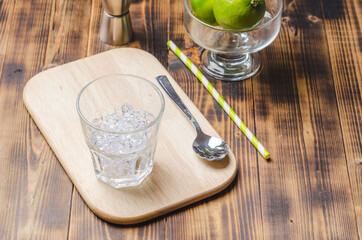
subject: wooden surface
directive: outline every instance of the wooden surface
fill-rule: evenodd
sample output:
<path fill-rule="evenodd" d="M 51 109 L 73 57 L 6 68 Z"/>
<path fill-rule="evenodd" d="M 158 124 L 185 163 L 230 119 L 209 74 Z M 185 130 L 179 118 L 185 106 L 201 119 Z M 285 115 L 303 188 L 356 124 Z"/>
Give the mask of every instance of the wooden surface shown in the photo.
<path fill-rule="evenodd" d="M 180 208 L 215 194 L 226 188 L 233 180 L 237 171 L 235 157 L 231 150 L 226 158 L 220 161 L 209 161 L 200 159 L 193 151 L 192 146 L 196 133 L 195 128 L 161 88 L 165 98 L 165 110 L 163 114 L 159 131 L 159 138 L 155 155 L 153 171 L 138 187 L 117 190 L 97 180 L 94 173 L 90 152 L 83 136 L 80 120 L 75 105 L 78 94 L 84 86 L 93 80 L 106 75 L 115 74 L 130 74 L 140 76 L 158 85 L 156 77 L 162 75 L 166 75 L 178 94 L 197 120 L 203 130 L 214 137 L 218 135 L 210 124 L 156 58 L 144 50 L 132 48 L 121 48 L 112 50 L 47 70 L 36 75 L 28 81 L 23 91 L 23 99 L 28 111 L 55 154 L 79 193 L 92 211 L 98 216 L 110 222 L 120 224 L 132 224 L 142 222 Z M 137 96 L 139 89 L 132 88 L 132 85 L 121 85 L 130 96 Z M 106 99 L 108 92 L 98 87 L 99 96 L 95 99 Z"/>
<path fill-rule="evenodd" d="M 284 0 L 282 29 L 275 41 L 261 52 L 263 66 L 259 75 L 238 83 L 211 82 L 272 155 L 270 162 L 265 161 L 189 71 L 165 46 L 168 39 L 172 40 L 197 64 L 201 49 L 191 41 L 183 26 L 183 1 L 177 0 L 132 1 L 131 10 L 135 40 L 127 46 L 141 48 L 153 54 L 171 74 L 205 117 L 233 149 L 239 169 L 235 181 L 220 194 L 145 223 L 127 227 L 107 223 L 96 216 L 87 207 L 24 107 L 22 100 L 22 92 L 25 84 L 32 76 L 46 69 L 114 48 L 99 42 L 98 33 L 102 11 L 100 0 L 33 0 L 1 0 L 0 5 L 0 113 L 2 120 L 0 127 L 0 238 L 7 239 L 234 239 L 360 239 L 362 235 L 362 112 L 361 2 L 357 0 Z"/>

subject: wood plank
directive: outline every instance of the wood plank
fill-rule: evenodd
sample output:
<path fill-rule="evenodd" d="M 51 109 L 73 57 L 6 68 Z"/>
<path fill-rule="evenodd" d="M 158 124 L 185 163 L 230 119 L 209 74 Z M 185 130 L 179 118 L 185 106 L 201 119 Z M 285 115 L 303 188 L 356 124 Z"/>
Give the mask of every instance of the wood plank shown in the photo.
<path fill-rule="evenodd" d="M 360 1 L 355 0 L 353 1 L 322 1 L 323 12 L 327 39 L 330 54 L 330 58 L 340 119 L 350 181 L 355 209 L 360 239 L 362 236 L 362 137 L 362 72 L 361 35 L 362 10 Z"/>
<path fill-rule="evenodd" d="M 163 217 L 154 220 L 141 225 L 137 225 L 133 227 L 122 227 L 102 221 L 100 221 L 98 217 L 91 213 L 75 190 L 73 196 L 69 236 L 70 239 L 108 239 L 112 236 L 119 238 L 118 236 L 122 236 L 127 239 L 165 239 L 165 226 Z M 132 1 L 130 11 L 134 37 L 133 41 L 123 47 L 133 47 L 145 49 L 158 57 L 159 61 L 162 56 L 167 56 L 167 48 L 157 50 L 155 39 L 166 46 L 168 34 L 168 12 L 167 2 L 161 1 L 144 1 Z M 99 39 L 99 29 L 103 10 L 100 1 L 92 0 L 92 9 L 88 47 L 88 56 L 111 49 L 118 47 L 112 46 L 102 43 Z M 157 17 L 153 16 L 154 9 L 159 9 Z M 83 229 L 98 229 L 89 233 Z M 165 64 L 165 58 L 160 62 Z M 162 35 L 154 36 L 160 33 L 161 31 Z M 154 46 L 152 49 L 148 46 Z M 152 51 L 158 52 L 156 54 Z M 81 209 L 88 209 L 87 211 Z"/>
<path fill-rule="evenodd" d="M 132 25 L 134 33 L 134 43 L 130 46 L 139 45 L 143 49 L 149 52 L 155 56 L 161 63 L 166 68 L 168 62 L 167 55 L 168 51 L 167 47 L 167 43 L 169 35 L 169 19 L 170 15 L 169 6 L 170 2 L 163 0 L 136 0 L 132 2 L 130 12 L 132 20 Z"/>
<path fill-rule="evenodd" d="M 117 48 L 120 46 L 114 46 L 108 45 L 102 42 L 99 37 L 101 23 L 103 11 L 102 5 L 102 1 L 96 0 L 92 0 L 91 3 L 91 15 L 89 32 L 89 36 L 87 48 L 87 56 L 89 56 L 108 50 Z"/>
<path fill-rule="evenodd" d="M 6 48 L 7 48 L 8 39 L 14 8 L 15 1 L 11 0 L 5 0 L 0 3 L 0 78 L 1 76 L 2 70 L 5 57 Z"/>
<path fill-rule="evenodd" d="M 0 225 L 2 226 L 0 235 L 5 239 L 18 238 L 66 238 L 68 231 L 70 201 L 72 185 L 25 109 L 22 100 L 22 89 L 27 80 L 42 69 L 45 58 L 45 53 L 48 46 L 49 24 L 55 12 L 53 3 L 48 1 L 23 1 L 17 0 L 15 6 L 8 43 L 6 47 L 6 55 L 4 62 L 3 73 L 0 84 L 0 114 L 5 117 L 0 127 L 0 133 L 2 141 L 0 145 L 0 160 L 2 164 L 0 180 L 1 185 L 0 189 L 1 209 Z"/>
<path fill-rule="evenodd" d="M 170 50 L 169 55 L 169 71 L 182 88 L 224 139 L 235 153 L 239 168 L 236 179 L 227 190 L 216 196 L 189 207 L 182 212 L 169 216 L 167 220 L 167 238 L 172 239 L 263 239 L 263 234 L 259 191 L 257 153 L 255 149 L 233 122 L 229 118 L 202 85 L 174 54 Z M 252 83 L 250 79 L 236 83 L 210 80 L 215 87 L 252 131 L 254 131 L 254 119 L 253 104 Z M 188 36 L 183 24 L 184 1 L 171 1 L 170 22 L 170 40 L 174 41 L 195 64 L 199 64 L 201 50 Z"/>
<path fill-rule="evenodd" d="M 56 0 L 53 5 L 54 11 L 50 20 L 50 30 L 48 40 L 48 44 L 45 61 L 43 69 L 44 70 L 76 60 L 87 56 L 87 49 L 91 12 L 92 0 Z"/>
<path fill-rule="evenodd" d="M 331 66 L 329 62 L 330 57 L 327 42 L 327 36 L 324 28 L 321 3 L 310 0 L 304 1 L 287 1 L 284 10 L 282 28 L 278 37 L 272 45 L 262 52 L 262 60 L 266 63 L 260 75 L 254 78 L 253 82 L 257 135 L 269 150 L 271 154 L 271 162 L 263 161 L 259 155 L 260 179 L 260 185 L 262 200 L 264 239 L 358 239 L 350 185 L 349 183 L 335 93 Z"/>
<path fill-rule="evenodd" d="M 71 211 L 70 227 L 69 232 L 69 239 L 118 239 L 148 239 L 152 240 L 155 239 L 165 239 L 166 231 L 164 224 L 164 217 L 162 217 L 140 224 L 129 226 L 118 225 L 109 223 L 97 217 L 87 206 L 75 188 L 74 188 Z"/>
<path fill-rule="evenodd" d="M 120 239 L 124 240 L 143 239 L 165 239 L 165 231 L 163 221 L 157 221 L 153 220 L 145 223 L 131 226 L 123 226 L 109 223 L 95 216 L 93 212 L 88 208 L 79 194 L 75 188 L 75 193 L 73 194 L 72 217 L 70 226 L 69 239 Z"/>

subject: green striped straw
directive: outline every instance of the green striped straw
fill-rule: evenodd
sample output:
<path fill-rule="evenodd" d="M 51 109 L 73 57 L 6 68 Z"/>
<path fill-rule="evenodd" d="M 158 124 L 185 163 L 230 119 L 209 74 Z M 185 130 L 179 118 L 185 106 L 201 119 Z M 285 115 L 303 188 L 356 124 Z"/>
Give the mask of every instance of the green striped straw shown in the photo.
<path fill-rule="evenodd" d="M 246 136 L 250 140 L 254 146 L 261 154 L 265 159 L 270 159 L 270 154 L 263 146 L 259 141 L 246 126 L 236 114 L 212 85 L 202 73 L 191 61 L 186 55 L 182 53 L 180 49 L 171 41 L 167 41 L 167 45 L 181 60 L 192 72 L 207 89 L 209 92 L 219 104 Z"/>

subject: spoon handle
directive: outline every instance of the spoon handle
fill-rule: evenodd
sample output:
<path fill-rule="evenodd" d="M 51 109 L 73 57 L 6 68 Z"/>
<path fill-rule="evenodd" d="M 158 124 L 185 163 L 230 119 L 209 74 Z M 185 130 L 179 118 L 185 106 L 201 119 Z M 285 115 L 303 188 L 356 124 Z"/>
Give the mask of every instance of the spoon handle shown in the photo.
<path fill-rule="evenodd" d="M 198 123 L 189 110 L 185 105 L 176 92 L 172 86 L 168 79 L 165 75 L 159 75 L 161 76 L 157 76 L 156 79 L 160 85 L 165 91 L 168 95 L 184 113 L 194 126 L 195 127 L 197 132 L 201 131 L 201 129 Z"/>

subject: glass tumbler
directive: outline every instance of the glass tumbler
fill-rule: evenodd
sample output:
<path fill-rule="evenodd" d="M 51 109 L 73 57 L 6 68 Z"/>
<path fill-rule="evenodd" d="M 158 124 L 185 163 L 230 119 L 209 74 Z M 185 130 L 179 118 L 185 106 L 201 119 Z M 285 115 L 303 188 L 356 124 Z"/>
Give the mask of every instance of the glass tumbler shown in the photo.
<path fill-rule="evenodd" d="M 77 98 L 76 105 L 86 142 L 90 150 L 94 166 L 95 175 L 101 181 L 115 188 L 120 188 L 139 185 L 152 171 L 160 123 L 165 107 L 163 95 L 160 91 L 154 84 L 147 80 L 133 75 L 108 75 L 94 80 L 86 85 L 80 92 Z"/>

